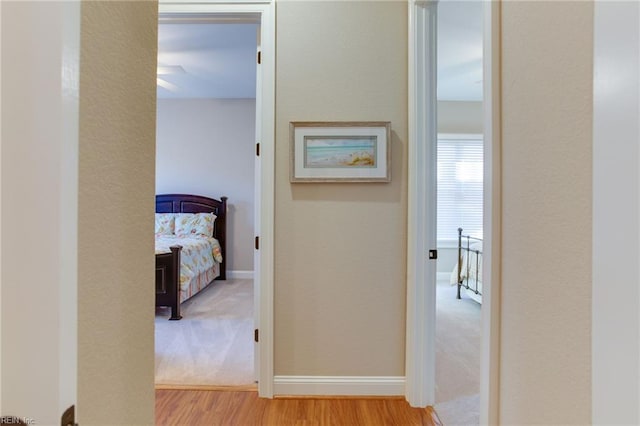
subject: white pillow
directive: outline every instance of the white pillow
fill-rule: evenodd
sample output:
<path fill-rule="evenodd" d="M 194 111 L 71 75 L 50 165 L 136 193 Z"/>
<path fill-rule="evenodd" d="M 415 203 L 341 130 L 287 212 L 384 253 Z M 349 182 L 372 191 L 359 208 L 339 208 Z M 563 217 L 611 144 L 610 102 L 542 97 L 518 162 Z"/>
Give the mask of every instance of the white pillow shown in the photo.
<path fill-rule="evenodd" d="M 170 235 L 174 234 L 175 230 L 175 213 L 155 213 L 155 234 L 160 235 Z"/>
<path fill-rule="evenodd" d="M 213 237 L 214 224 L 217 216 L 212 213 L 180 213 L 176 215 L 175 222 L 175 233 L 177 236 L 196 235 L 201 235 L 209 237 Z"/>

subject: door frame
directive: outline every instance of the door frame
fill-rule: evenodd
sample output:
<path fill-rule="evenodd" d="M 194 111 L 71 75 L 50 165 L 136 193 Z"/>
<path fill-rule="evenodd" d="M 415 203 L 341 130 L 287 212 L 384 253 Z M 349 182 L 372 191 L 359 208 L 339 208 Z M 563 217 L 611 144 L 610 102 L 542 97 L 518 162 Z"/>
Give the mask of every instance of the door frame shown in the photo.
<path fill-rule="evenodd" d="M 409 66 L 408 117 L 408 190 L 407 280 L 405 376 L 405 397 L 412 407 L 423 407 L 435 404 L 435 317 L 436 261 L 427 259 L 427 250 L 436 248 L 436 194 L 437 94 L 436 78 L 437 64 L 436 48 L 437 34 L 437 0 L 409 0 L 408 23 Z"/>
<path fill-rule="evenodd" d="M 501 214 L 502 210 L 501 195 L 501 56 L 500 48 L 501 30 L 501 2 L 492 0 L 484 3 L 483 72 L 483 120 L 484 148 L 483 257 L 483 284 L 483 290 L 481 355 L 480 388 L 480 424 L 499 424 L 499 398 L 501 298 L 501 240 Z"/>
<path fill-rule="evenodd" d="M 436 271 L 435 262 L 427 258 L 428 250 L 436 248 L 436 194 L 437 94 L 436 90 L 437 58 L 437 0 L 409 0 L 409 71 L 408 209 L 406 360 L 406 384 L 405 397 L 412 406 L 421 407 L 435 404 L 435 351 Z M 483 295 L 481 353 L 480 424 L 498 424 L 499 383 L 500 305 L 501 202 L 500 67 L 500 1 L 486 1 L 484 5 L 483 69 L 484 175 L 484 218 Z"/>
<path fill-rule="evenodd" d="M 211 0 L 195 3 L 188 3 L 161 0 L 159 4 L 159 16 L 161 22 L 179 21 L 184 22 L 260 22 L 261 64 L 258 68 L 260 83 L 260 93 L 256 93 L 256 135 L 260 144 L 260 164 L 256 169 L 260 175 L 256 177 L 256 202 L 254 220 L 255 232 L 260 238 L 260 248 L 254 258 L 256 262 L 254 266 L 254 289 L 257 293 L 258 305 L 253 308 L 257 310 L 255 329 L 259 329 L 259 343 L 254 354 L 258 359 L 258 392 L 260 397 L 273 398 L 273 340 L 274 246 L 275 146 L 275 4 L 273 0 L 233 1 L 221 1 Z"/>

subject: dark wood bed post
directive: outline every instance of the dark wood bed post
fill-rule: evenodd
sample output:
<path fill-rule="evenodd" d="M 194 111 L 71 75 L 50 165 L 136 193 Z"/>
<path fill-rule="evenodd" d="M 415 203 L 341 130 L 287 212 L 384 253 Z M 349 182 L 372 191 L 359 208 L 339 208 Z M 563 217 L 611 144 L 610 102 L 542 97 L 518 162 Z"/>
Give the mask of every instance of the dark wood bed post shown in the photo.
<path fill-rule="evenodd" d="M 180 310 L 180 263 L 182 246 L 170 246 L 171 254 L 171 265 L 170 272 L 172 275 L 172 281 L 176 284 L 171 290 L 171 303 L 170 301 L 171 315 L 169 320 L 179 320 L 182 318 Z"/>
<path fill-rule="evenodd" d="M 228 261 L 228 254 L 226 250 L 226 233 L 227 203 L 228 197 L 222 195 L 221 200 L 221 209 L 223 213 L 221 216 L 223 219 L 221 225 L 221 229 L 216 231 L 223 255 L 223 261 L 220 265 L 220 276 L 216 279 L 222 280 L 226 280 L 226 265 Z"/>
<path fill-rule="evenodd" d="M 462 235 L 463 229 L 458 227 L 458 261 L 457 284 L 457 299 L 461 299 L 461 290 L 462 282 L 461 278 L 462 266 Z"/>
<path fill-rule="evenodd" d="M 176 245 L 170 247 L 170 253 L 156 254 L 156 278 L 155 282 L 156 292 L 156 306 L 169 306 L 171 311 L 170 320 L 181 320 L 180 305 L 180 263 L 182 246 Z"/>

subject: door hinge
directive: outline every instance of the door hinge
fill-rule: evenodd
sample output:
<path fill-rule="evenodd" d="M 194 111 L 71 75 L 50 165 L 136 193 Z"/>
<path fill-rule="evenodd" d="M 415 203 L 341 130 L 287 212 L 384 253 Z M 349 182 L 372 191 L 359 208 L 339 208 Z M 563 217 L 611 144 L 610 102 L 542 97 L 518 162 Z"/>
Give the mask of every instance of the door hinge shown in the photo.
<path fill-rule="evenodd" d="M 434 260 L 438 258 L 438 254 L 437 250 L 429 250 L 429 258 L 430 260 Z"/>
<path fill-rule="evenodd" d="M 255 342 L 259 342 L 259 331 L 258 329 L 254 329 L 254 340 Z"/>
<path fill-rule="evenodd" d="M 260 64 L 261 64 L 261 51 L 258 51 L 257 54 L 257 63 Z"/>
<path fill-rule="evenodd" d="M 260 156 L 260 143 L 256 143 L 256 156 Z"/>
<path fill-rule="evenodd" d="M 259 250 L 259 236 L 256 236 L 255 239 L 255 249 L 258 250 Z"/>
<path fill-rule="evenodd" d="M 61 426 L 77 426 L 77 423 L 75 423 L 75 405 L 73 405 L 66 410 L 65 410 L 61 417 Z"/>

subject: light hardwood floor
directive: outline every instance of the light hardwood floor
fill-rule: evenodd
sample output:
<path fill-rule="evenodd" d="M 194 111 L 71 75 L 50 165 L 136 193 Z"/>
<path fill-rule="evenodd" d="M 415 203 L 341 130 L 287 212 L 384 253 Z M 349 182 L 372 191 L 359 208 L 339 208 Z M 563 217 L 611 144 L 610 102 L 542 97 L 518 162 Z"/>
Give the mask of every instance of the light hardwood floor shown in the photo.
<path fill-rule="evenodd" d="M 427 409 L 413 408 L 402 398 L 296 398 L 260 399 L 255 391 L 176 390 L 156 390 L 156 425 L 237 425 L 241 426 L 260 425 L 276 425 L 280 426 L 299 425 L 364 426 L 427 425 L 442 426 L 434 411 L 429 406 Z"/>

